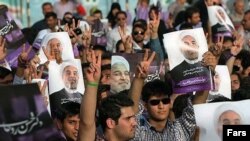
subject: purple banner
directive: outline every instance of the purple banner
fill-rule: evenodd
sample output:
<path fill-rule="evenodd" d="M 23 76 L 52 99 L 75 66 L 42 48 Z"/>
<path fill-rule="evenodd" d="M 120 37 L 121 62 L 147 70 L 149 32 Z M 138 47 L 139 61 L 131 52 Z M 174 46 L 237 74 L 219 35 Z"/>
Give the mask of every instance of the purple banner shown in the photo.
<path fill-rule="evenodd" d="M 0 140 L 9 141 L 37 141 L 54 140 L 58 140 L 60 141 L 64 139 L 55 127 L 54 128 L 53 122 L 46 108 L 41 95 L 37 84 L 27 84 L 25 85 L 16 85 L 0 87 L 0 91 L 2 92 L 0 96 Z"/>
<path fill-rule="evenodd" d="M 6 40 L 6 45 L 7 49 L 15 49 L 19 47 L 24 43 L 25 43 L 25 39 L 24 36 L 13 19 L 10 14 L 7 10 L 7 8 L 1 8 L 0 11 L 0 36 L 3 36 Z"/>
<path fill-rule="evenodd" d="M 6 59 L 9 64 L 11 68 L 16 68 L 18 63 L 18 57 L 21 53 L 22 51 L 22 47 L 19 47 L 17 50 L 13 51 L 7 55 Z M 29 52 L 28 59 L 34 58 L 33 57 L 35 56 L 35 52 L 36 51 L 32 50 Z M 25 43 L 25 50 L 28 50 L 29 46 L 30 47 L 29 43 Z"/>

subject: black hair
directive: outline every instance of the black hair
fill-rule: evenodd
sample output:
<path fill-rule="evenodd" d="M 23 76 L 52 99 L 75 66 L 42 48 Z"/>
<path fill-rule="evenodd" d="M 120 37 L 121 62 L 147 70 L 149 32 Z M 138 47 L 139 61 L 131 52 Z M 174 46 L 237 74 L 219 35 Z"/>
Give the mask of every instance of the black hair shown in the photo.
<path fill-rule="evenodd" d="M 48 2 L 46 2 L 42 4 L 42 9 L 46 6 L 48 5 L 52 7 L 53 7 L 52 3 Z"/>
<path fill-rule="evenodd" d="M 121 108 L 128 107 L 130 107 L 134 105 L 134 102 L 130 99 L 126 93 L 122 91 L 122 93 L 114 94 L 116 95 L 111 95 L 103 99 L 103 101 L 101 103 L 99 110 L 99 120 L 102 127 L 105 132 L 106 125 L 106 121 L 109 117 L 110 118 L 116 122 L 117 125 L 118 123 L 118 121 L 121 115 Z"/>
<path fill-rule="evenodd" d="M 106 47 L 102 45 L 97 45 L 99 44 L 93 46 L 93 50 L 101 50 L 102 52 L 106 52 Z"/>
<path fill-rule="evenodd" d="M 199 13 L 200 12 L 198 8 L 196 7 L 188 7 L 185 12 L 186 21 L 188 21 L 188 19 L 191 19 L 194 13 Z"/>
<path fill-rule="evenodd" d="M 185 109 L 187 107 L 188 103 L 188 99 L 190 96 L 190 94 L 182 94 L 184 95 L 179 95 L 174 101 L 172 110 L 173 110 L 175 117 L 175 118 L 179 118 L 182 114 L 184 108 Z"/>
<path fill-rule="evenodd" d="M 142 99 L 144 102 L 148 102 L 148 100 L 149 100 L 151 96 L 160 96 L 165 95 L 169 97 L 172 93 L 172 89 L 170 85 L 161 80 L 155 79 L 157 80 L 154 80 L 145 84 L 143 87 L 142 92 Z"/>
<path fill-rule="evenodd" d="M 111 8 L 107 16 L 107 18 L 109 22 L 110 24 L 111 22 L 111 27 L 113 28 L 114 27 L 116 23 L 115 18 L 116 15 L 113 15 L 112 13 L 113 9 L 119 9 L 117 10 L 121 11 L 121 7 L 119 3 L 115 2 L 113 4 L 112 2 Z"/>
<path fill-rule="evenodd" d="M 102 54 L 102 60 L 108 59 L 111 60 L 112 54 L 110 52 L 106 52 Z"/>
<path fill-rule="evenodd" d="M 250 52 L 246 50 L 242 49 L 244 50 L 239 51 L 241 52 L 236 56 L 236 60 L 237 59 L 241 60 L 241 64 L 244 70 L 248 68 L 250 65 L 250 61 L 247 60 L 250 58 Z"/>
<path fill-rule="evenodd" d="M 135 28 L 139 28 L 143 29 L 144 33 L 147 29 L 147 24 L 146 26 L 142 24 L 137 23 L 139 24 L 134 24 L 132 31 L 133 32 Z"/>
<path fill-rule="evenodd" d="M 69 102 L 65 103 L 61 104 L 61 105 L 55 112 L 55 114 L 56 118 L 60 120 L 61 121 L 63 121 L 68 115 L 69 117 L 80 114 L 80 103 L 74 102 Z"/>
<path fill-rule="evenodd" d="M 57 14 L 54 12 L 49 12 L 45 14 L 45 19 L 47 19 L 51 17 L 54 17 L 52 18 L 57 19 Z"/>
<path fill-rule="evenodd" d="M 118 16 L 118 15 L 123 14 L 127 19 L 127 13 L 124 11 L 120 11 L 118 12 L 117 12 L 116 16 L 115 16 L 117 20 Z"/>
<path fill-rule="evenodd" d="M 116 46 L 116 52 L 119 53 L 119 47 L 122 43 L 123 44 L 121 39 L 117 41 Z"/>
<path fill-rule="evenodd" d="M 179 29 L 182 30 L 189 29 L 193 29 L 193 27 L 191 23 L 185 22 L 182 24 L 181 25 Z"/>

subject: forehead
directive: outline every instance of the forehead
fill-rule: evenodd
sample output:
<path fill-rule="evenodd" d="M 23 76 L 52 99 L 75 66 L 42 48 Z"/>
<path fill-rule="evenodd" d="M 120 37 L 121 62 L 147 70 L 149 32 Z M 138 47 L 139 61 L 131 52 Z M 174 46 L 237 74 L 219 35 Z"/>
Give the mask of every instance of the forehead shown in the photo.
<path fill-rule="evenodd" d="M 240 117 L 240 115 L 234 111 L 230 110 L 226 110 L 228 111 L 223 112 L 220 117 L 220 119 L 222 119 L 229 118 L 229 119 L 238 117 L 239 119 Z"/>
<path fill-rule="evenodd" d="M 60 43 L 59 39 L 55 38 L 54 38 L 49 41 L 52 43 Z"/>
<path fill-rule="evenodd" d="M 164 94 L 165 93 L 162 93 L 152 96 L 149 97 L 149 100 L 157 99 L 168 98 L 168 95 Z"/>
<path fill-rule="evenodd" d="M 64 68 L 64 72 L 69 71 L 77 71 L 77 68 L 73 66 L 67 66 Z"/>
<path fill-rule="evenodd" d="M 122 17 L 126 17 L 124 13 L 120 13 L 116 16 L 121 18 Z"/>
<path fill-rule="evenodd" d="M 135 115 L 134 111 L 131 106 L 127 107 L 122 107 L 121 110 L 121 117 L 127 117 Z"/>
<path fill-rule="evenodd" d="M 194 37 L 191 36 L 191 35 L 187 35 L 183 37 L 182 40 L 185 41 L 195 41 Z"/>
<path fill-rule="evenodd" d="M 135 31 L 144 31 L 143 28 L 139 27 L 135 27 L 134 30 Z"/>
<path fill-rule="evenodd" d="M 128 71 L 128 70 L 124 64 L 122 63 L 114 63 L 116 64 L 112 65 L 112 70 L 111 68 L 112 72 L 117 71 Z"/>

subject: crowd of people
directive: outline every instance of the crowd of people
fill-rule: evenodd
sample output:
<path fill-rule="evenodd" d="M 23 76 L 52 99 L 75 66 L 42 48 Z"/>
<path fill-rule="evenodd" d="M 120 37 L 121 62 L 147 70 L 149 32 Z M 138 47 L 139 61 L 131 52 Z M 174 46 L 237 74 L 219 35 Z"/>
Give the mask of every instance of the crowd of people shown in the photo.
<path fill-rule="evenodd" d="M 32 79 L 47 79 L 43 85 L 39 84 L 45 105 L 51 104 L 51 117 L 55 126 L 61 132 L 67 141 L 130 141 L 199 141 L 199 128 L 196 123 L 194 105 L 206 103 L 230 101 L 240 101 L 250 98 L 249 80 L 250 72 L 250 23 L 250 10 L 243 7 L 248 4 L 245 0 L 234 0 L 232 7 L 226 7 L 221 0 L 177 0 L 170 4 L 166 13 L 159 1 L 155 4 L 150 4 L 150 0 L 138 0 L 135 10 L 135 17 L 132 17 L 131 11 L 127 9 L 123 11 L 119 3 L 115 2 L 111 5 L 110 10 L 107 16 L 102 14 L 102 10 L 94 6 L 89 13 L 80 4 L 70 0 L 61 0 L 53 4 L 49 2 L 42 3 L 44 18 L 29 27 L 21 29 L 27 44 L 20 47 L 21 51 L 16 57 L 17 65 L 11 65 L 7 58 L 11 49 L 5 45 L 12 43 L 7 40 L 1 24 L 0 28 L 0 86 L 11 85 L 24 85 L 28 83 L 32 83 Z M 227 65 L 231 78 L 231 99 L 220 95 L 208 100 L 211 88 L 195 92 L 179 93 L 173 89 L 176 84 L 172 80 L 180 82 L 184 78 L 182 69 L 187 66 L 191 71 L 194 66 L 206 69 L 202 75 L 206 76 L 211 73 L 211 79 L 216 78 L 215 65 Z M 172 69 L 169 68 L 169 58 L 165 45 L 172 41 L 164 41 L 164 34 L 198 28 L 203 28 L 209 50 L 203 54 L 201 62 L 197 60 L 199 55 L 197 51 L 200 47 L 197 39 L 190 34 L 181 35 L 180 39 L 183 43 L 176 42 L 176 46 L 184 45 L 180 50 L 185 58 L 183 62 Z M 61 73 L 62 80 L 65 87 L 46 96 L 45 87 L 49 86 L 52 77 L 49 72 L 53 63 L 58 65 L 62 64 Z M 72 49 L 65 51 L 73 53 L 74 58 L 81 61 L 81 70 L 75 63 L 65 63 L 64 51 L 68 46 L 63 45 L 61 37 L 49 38 L 45 47 L 43 43 L 48 34 L 61 32 L 67 33 Z M 149 67 L 155 59 L 159 59 L 164 70 L 163 78 L 145 82 L 149 72 Z M 211 26 L 208 11 L 209 6 L 220 6 L 217 14 L 222 16 L 217 20 L 220 27 Z M 131 66 L 127 60 L 118 54 L 143 54 L 136 66 L 135 72 L 131 73 Z M 224 24 L 222 29 L 224 14 L 228 15 L 234 26 Z M 79 91 L 80 80 L 84 82 L 83 91 Z M 46 58 L 44 62 L 40 60 L 41 51 Z M 1 9 L 8 9 L 6 5 L 0 5 Z M 190 52 L 186 49 L 187 45 L 192 48 Z M 217 34 L 218 32 L 231 34 Z M 219 121 L 223 118 L 218 116 Z M 220 11 L 222 8 L 226 12 Z M 220 135 L 222 130 L 220 126 Z"/>

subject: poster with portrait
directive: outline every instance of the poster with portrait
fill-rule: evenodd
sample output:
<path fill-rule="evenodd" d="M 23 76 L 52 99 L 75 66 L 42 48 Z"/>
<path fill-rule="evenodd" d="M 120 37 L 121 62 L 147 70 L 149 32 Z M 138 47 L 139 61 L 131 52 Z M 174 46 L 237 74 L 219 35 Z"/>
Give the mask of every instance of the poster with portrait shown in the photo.
<path fill-rule="evenodd" d="M 217 65 L 215 68 L 215 72 L 213 76 L 213 89 L 209 91 L 209 95 L 207 101 L 207 102 L 211 101 L 216 98 L 219 97 L 226 97 L 230 99 L 231 99 L 231 84 L 230 75 L 228 69 L 229 68 L 225 65 Z"/>
<path fill-rule="evenodd" d="M 40 50 L 39 51 L 39 57 L 41 62 L 40 62 L 41 64 L 45 63 L 48 59 L 43 50 L 42 47 L 46 48 L 45 49 L 52 58 L 57 61 L 58 64 L 62 63 L 60 62 L 62 61 L 74 59 L 74 56 L 71 42 L 69 36 L 67 32 L 57 32 L 55 33 L 50 33 L 46 34 L 42 41 Z"/>
<path fill-rule="evenodd" d="M 224 102 L 210 103 L 194 105 L 194 109 L 197 126 L 198 126 L 200 130 L 199 139 L 201 141 L 222 141 L 222 126 L 226 124 L 228 125 L 233 124 L 250 124 L 250 111 L 249 113 L 250 100 L 241 100 L 243 101 L 233 102 Z"/>
<path fill-rule="evenodd" d="M 8 11 L 8 9 L 6 8 L 1 8 L 0 11 L 0 36 L 3 36 L 5 38 L 6 42 L 6 47 L 9 53 L 13 51 L 17 48 L 21 46 L 25 41 L 24 35 L 23 34 L 19 27 L 17 25 Z"/>
<path fill-rule="evenodd" d="M 81 61 L 78 59 L 75 59 L 66 61 L 59 65 L 55 61 L 51 61 L 49 64 L 49 95 L 51 110 L 51 112 L 62 104 L 65 103 L 72 101 L 79 103 L 81 103 L 81 99 L 85 89 L 83 79 L 83 77 L 81 65 Z"/>
<path fill-rule="evenodd" d="M 212 35 L 213 41 L 217 41 L 217 38 L 221 36 L 227 37 L 231 37 L 233 36 L 232 33 L 234 30 L 234 26 L 232 22 L 227 14 L 223 8 L 224 7 L 218 6 L 210 6 L 206 9 L 208 9 L 208 14 L 211 27 L 212 33 Z"/>
<path fill-rule="evenodd" d="M 168 57 L 170 69 L 170 73 L 172 80 L 173 88 L 173 92 L 178 94 L 196 91 L 205 90 L 210 90 L 212 87 L 211 75 L 211 71 L 206 67 L 201 64 L 202 56 L 208 49 L 207 42 L 202 28 L 195 29 L 191 29 L 173 32 L 164 34 L 164 44 Z"/>
<path fill-rule="evenodd" d="M 37 84 L 28 84 L 24 85 L 20 85 L 0 86 L 0 92 L 1 90 L 0 99 L 0 141 L 14 141 L 18 140 L 33 141 L 58 140 L 62 140 L 63 138 L 59 131 L 55 127 L 51 118 L 43 102 L 43 99 L 41 95 Z"/>
<path fill-rule="evenodd" d="M 111 64 L 111 68 L 110 83 L 111 93 L 117 93 L 119 92 L 130 88 L 132 82 L 135 75 L 138 63 L 143 60 L 143 53 L 130 54 L 124 53 L 116 53 L 112 55 Z M 148 76 L 145 80 L 146 83 L 156 79 L 163 79 L 164 70 L 163 65 L 160 61 L 160 58 L 155 57 L 151 64 L 151 66 L 149 68 L 149 72 Z M 152 53 L 149 53 L 149 57 L 151 54 Z"/>
<path fill-rule="evenodd" d="M 139 60 L 142 56 L 141 55 L 143 54 L 132 54 L 120 53 L 116 53 L 112 55 L 111 62 L 111 66 L 110 85 L 110 92 L 114 94 L 118 93 L 124 90 L 130 89 L 133 78 L 135 74 L 136 68 L 137 63 L 138 65 Z"/>

